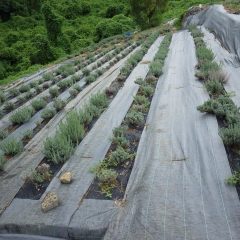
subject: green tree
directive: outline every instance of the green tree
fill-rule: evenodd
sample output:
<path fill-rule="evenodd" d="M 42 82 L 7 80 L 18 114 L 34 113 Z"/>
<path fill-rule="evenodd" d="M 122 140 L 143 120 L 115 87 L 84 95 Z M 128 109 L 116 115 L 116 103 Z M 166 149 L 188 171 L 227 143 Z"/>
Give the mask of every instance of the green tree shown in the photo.
<path fill-rule="evenodd" d="M 132 14 L 134 17 L 136 21 L 141 27 L 143 29 L 147 29 L 145 28 L 156 26 L 159 22 L 159 12 L 164 10 L 163 9 L 165 8 L 167 1 L 168 0 L 130 0 L 131 10 Z"/>
<path fill-rule="evenodd" d="M 12 7 L 11 0 L 3 0 L 5 1 L 0 1 L 0 16 L 2 20 L 2 21 L 6 21 L 10 19 L 11 15 Z"/>
<path fill-rule="evenodd" d="M 29 14 L 31 15 L 33 11 L 33 10 L 38 11 L 40 11 L 41 7 L 41 0 L 25 0 L 26 7 L 28 11 Z"/>
<path fill-rule="evenodd" d="M 134 28 L 134 23 L 132 19 L 123 15 L 124 14 L 119 14 L 121 15 L 117 15 L 110 19 L 105 19 L 99 22 L 96 27 L 96 41 L 100 41 L 101 39 L 109 37 L 114 35 L 121 34 L 130 30 L 133 30 Z"/>
<path fill-rule="evenodd" d="M 55 55 L 53 50 L 46 36 L 39 34 L 35 36 L 35 37 L 33 40 L 33 44 L 35 48 L 35 51 L 33 51 L 30 58 L 31 58 L 32 65 L 33 64 L 45 64 L 55 59 Z"/>
<path fill-rule="evenodd" d="M 105 17 L 107 18 L 111 18 L 116 15 L 120 14 L 124 12 L 124 5 L 119 4 L 117 5 L 113 5 L 109 6 L 106 10 Z"/>
<path fill-rule="evenodd" d="M 58 37 L 59 39 L 62 35 L 62 18 L 56 13 L 54 11 L 48 3 L 47 2 L 43 4 L 42 8 L 42 12 L 44 16 L 45 24 L 47 31 L 48 38 L 51 42 L 56 43 L 58 42 Z"/>

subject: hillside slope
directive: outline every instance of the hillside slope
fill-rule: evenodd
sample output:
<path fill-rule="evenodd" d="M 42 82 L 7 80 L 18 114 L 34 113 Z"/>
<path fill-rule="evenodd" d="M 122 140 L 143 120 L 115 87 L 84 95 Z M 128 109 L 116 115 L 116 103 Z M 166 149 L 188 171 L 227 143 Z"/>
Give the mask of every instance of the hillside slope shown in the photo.
<path fill-rule="evenodd" d="M 129 30 L 135 30 L 137 26 L 130 14 L 130 6 L 129 1 L 120 0 L 117 3 L 112 0 L 92 0 L 86 1 L 76 0 L 72 1 L 62 0 L 54 0 L 48 1 L 54 11 L 62 22 L 63 41 L 56 46 L 47 43 L 47 33 L 44 22 L 44 18 L 41 12 L 41 2 L 46 2 L 46 0 L 40 0 L 36 1 L 28 0 L 8 0 L 0 3 L 0 15 L 4 21 L 0 21 L 0 84 L 5 84 L 15 80 L 20 77 L 33 72 L 42 67 L 41 66 L 52 62 L 71 53 L 76 52 L 104 38 L 125 32 Z M 159 13 L 163 22 L 176 18 L 179 20 L 189 7 L 200 4 L 210 4 L 218 2 L 223 2 L 229 6 L 234 8 L 239 6 L 238 1 L 204 0 L 192 0 L 188 1 L 178 0 L 169 0 L 164 13 Z M 2 12 L 9 8 L 7 3 L 13 2 L 11 17 Z"/>

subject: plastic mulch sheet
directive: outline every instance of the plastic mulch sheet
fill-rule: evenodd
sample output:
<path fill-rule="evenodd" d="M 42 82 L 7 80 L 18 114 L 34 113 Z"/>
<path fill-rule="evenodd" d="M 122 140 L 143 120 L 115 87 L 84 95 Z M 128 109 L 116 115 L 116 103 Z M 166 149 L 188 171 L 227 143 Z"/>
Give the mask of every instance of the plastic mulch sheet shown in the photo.
<path fill-rule="evenodd" d="M 190 16 L 186 19 L 185 26 L 190 25 L 202 25 L 208 29 L 215 34 L 217 38 L 221 43 L 229 52 L 233 53 L 238 61 L 240 60 L 240 15 L 231 14 L 226 11 L 222 5 L 213 5 L 206 9 L 201 11 L 194 15 Z"/>
<path fill-rule="evenodd" d="M 240 84 L 239 80 L 240 72 L 240 66 L 239 62 L 235 60 L 234 54 L 230 53 L 224 48 L 222 47 L 220 43 L 215 37 L 215 36 L 203 27 L 201 27 L 201 29 L 204 34 L 204 40 L 209 48 L 212 50 L 215 56 L 215 60 L 220 64 L 223 70 L 228 77 L 228 81 L 223 85 L 228 93 L 231 93 L 231 97 L 235 104 L 239 107 L 240 107 Z"/>

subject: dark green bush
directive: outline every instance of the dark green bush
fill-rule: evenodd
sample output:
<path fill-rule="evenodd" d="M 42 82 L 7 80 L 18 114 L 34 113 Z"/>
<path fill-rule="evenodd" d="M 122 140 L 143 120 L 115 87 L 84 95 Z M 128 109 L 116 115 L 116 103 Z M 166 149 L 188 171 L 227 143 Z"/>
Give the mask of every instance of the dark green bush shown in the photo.
<path fill-rule="evenodd" d="M 107 18 L 111 18 L 115 16 L 116 15 L 123 13 L 124 9 L 124 5 L 118 4 L 114 5 L 112 5 L 107 8 L 105 13 L 105 17 Z"/>
<path fill-rule="evenodd" d="M 134 23 L 132 19 L 121 14 L 119 15 L 117 15 L 110 19 L 103 20 L 99 23 L 97 24 L 96 29 L 96 40 L 98 41 L 104 38 L 106 38 L 115 35 L 121 34 L 123 33 L 134 29 Z"/>
<path fill-rule="evenodd" d="M 57 112 L 61 110 L 66 106 L 66 102 L 60 99 L 61 98 L 57 98 L 55 99 L 54 100 L 53 105 Z"/>

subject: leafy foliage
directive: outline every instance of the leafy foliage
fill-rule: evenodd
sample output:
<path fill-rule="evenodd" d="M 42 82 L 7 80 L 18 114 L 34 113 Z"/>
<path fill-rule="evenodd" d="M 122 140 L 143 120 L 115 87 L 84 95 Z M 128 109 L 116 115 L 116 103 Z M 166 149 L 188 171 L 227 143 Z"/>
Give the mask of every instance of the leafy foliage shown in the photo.
<path fill-rule="evenodd" d="M 62 33 L 62 19 L 52 8 L 47 1 L 46 1 L 42 7 L 42 12 L 44 16 L 45 23 L 47 31 L 48 38 L 49 40 L 54 42 L 57 43 L 59 37 L 61 37 Z"/>
<path fill-rule="evenodd" d="M 128 31 L 133 30 L 135 26 L 133 20 L 130 18 L 122 14 L 114 16 L 110 19 L 106 19 L 97 24 L 96 29 L 96 40 L 98 41 L 104 38 L 110 37 L 110 36 L 114 35 L 121 34 Z"/>
<path fill-rule="evenodd" d="M 142 28 L 142 29 L 146 29 L 146 28 L 155 26 L 160 22 L 159 15 L 158 15 L 160 10 L 163 11 L 166 5 L 167 1 L 168 0 L 130 0 L 131 9 L 132 13 L 135 18 L 135 19 Z"/>

